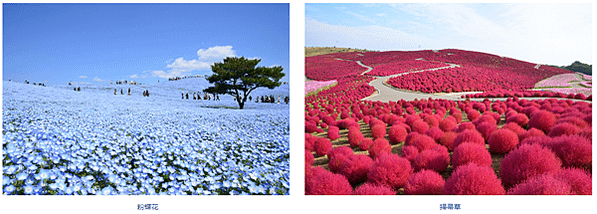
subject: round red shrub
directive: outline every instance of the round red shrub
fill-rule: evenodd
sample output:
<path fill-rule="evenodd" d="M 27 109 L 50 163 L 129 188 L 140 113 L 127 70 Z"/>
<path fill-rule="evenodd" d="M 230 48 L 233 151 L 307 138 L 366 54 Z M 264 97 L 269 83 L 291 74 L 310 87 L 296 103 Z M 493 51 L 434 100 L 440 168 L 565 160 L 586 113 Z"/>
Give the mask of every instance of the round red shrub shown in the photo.
<path fill-rule="evenodd" d="M 519 142 L 519 139 L 516 133 L 508 129 L 500 129 L 495 131 L 489 136 L 488 142 L 491 152 L 497 154 L 506 154 L 517 146 Z"/>
<path fill-rule="evenodd" d="M 536 136 L 528 137 L 523 140 L 519 143 L 519 146 L 526 144 L 536 144 L 544 147 L 549 144 L 551 143 L 551 138 L 545 135 L 538 135 L 540 136 Z"/>
<path fill-rule="evenodd" d="M 365 151 L 369 149 L 369 148 L 373 143 L 373 139 L 369 138 L 366 138 L 364 139 L 360 142 L 358 146 L 360 150 L 361 150 Z"/>
<path fill-rule="evenodd" d="M 468 121 L 473 121 L 481 117 L 481 114 L 476 110 L 471 110 L 467 112 L 467 118 L 470 120 Z"/>
<path fill-rule="evenodd" d="M 389 131 L 389 139 L 391 144 L 397 144 L 401 142 L 404 142 L 408 133 L 405 127 L 401 125 L 392 125 Z"/>
<path fill-rule="evenodd" d="M 417 132 L 421 134 L 425 133 L 429 128 L 428 124 L 421 120 L 416 120 L 415 122 L 414 120 L 412 127 L 411 125 L 411 129 L 413 132 Z"/>
<path fill-rule="evenodd" d="M 386 134 L 386 128 L 387 130 L 385 123 L 383 124 L 376 124 L 371 127 L 371 132 L 374 139 L 384 138 Z"/>
<path fill-rule="evenodd" d="M 552 174 L 560 170 L 562 163 L 550 149 L 544 148 L 536 144 L 525 144 L 513 150 L 502 159 L 499 171 L 502 181 L 506 187 L 510 187 L 522 182 L 532 177 L 543 174 Z"/>
<path fill-rule="evenodd" d="M 580 117 L 567 117 L 565 118 L 561 118 L 554 124 L 557 125 L 563 123 L 567 123 L 572 124 L 581 129 L 588 127 L 590 127 L 590 125 L 584 120 Z M 583 115 L 582 117 L 584 117 Z"/>
<path fill-rule="evenodd" d="M 443 120 L 439 123 L 439 125 L 440 129 L 445 132 L 449 131 L 458 126 L 455 120 L 452 120 L 447 118 Z"/>
<path fill-rule="evenodd" d="M 338 156 L 347 156 L 353 154 L 353 150 L 350 147 L 346 146 L 339 146 L 341 147 L 337 147 L 330 150 L 327 155 L 328 159 L 333 159 Z"/>
<path fill-rule="evenodd" d="M 587 139 L 590 141 L 592 141 L 592 131 L 591 127 L 589 127 L 582 129 L 578 134 L 578 135 Z"/>
<path fill-rule="evenodd" d="M 415 114 L 411 114 L 406 117 L 405 123 L 409 125 L 410 126 L 412 126 L 415 121 L 420 120 L 421 120 L 420 116 Z"/>
<path fill-rule="evenodd" d="M 498 179 L 492 168 L 483 166 L 478 166 L 474 163 L 468 163 L 460 166 L 452 172 L 451 176 L 446 181 L 442 193 L 444 195 L 502 195 L 506 193 L 501 183 L 500 179 Z"/>
<path fill-rule="evenodd" d="M 429 127 L 438 127 L 439 125 L 439 120 L 436 116 L 432 115 L 429 116 L 424 119 L 424 123 L 425 122 L 427 123 Z"/>
<path fill-rule="evenodd" d="M 486 123 L 485 122 L 493 124 L 497 124 L 497 121 L 490 115 L 487 114 L 483 115 L 477 119 L 473 121 L 473 123 L 476 127 L 477 126 L 482 123 Z"/>
<path fill-rule="evenodd" d="M 566 135 L 553 138 L 547 146 L 552 149 L 557 156 L 561 159 L 564 166 L 572 166 L 580 168 L 592 166 L 592 142 L 585 138 L 578 135 L 571 135 L 567 136 Z"/>
<path fill-rule="evenodd" d="M 334 126 L 329 126 L 327 134 L 327 136 L 331 141 L 332 139 L 332 141 L 337 139 L 340 138 L 339 129 L 338 127 Z"/>
<path fill-rule="evenodd" d="M 412 141 L 417 138 L 421 136 L 423 136 L 417 132 L 412 132 L 408 134 L 405 139 L 405 145 L 412 145 Z"/>
<path fill-rule="evenodd" d="M 316 124 L 312 122 L 305 122 L 305 130 L 307 133 L 311 133 L 318 132 L 318 128 Z"/>
<path fill-rule="evenodd" d="M 452 157 L 452 164 L 454 169 L 462 165 L 468 164 L 468 163 L 472 162 L 479 166 L 484 166 L 491 167 L 492 161 L 491 155 L 484 145 L 475 144 L 466 142 L 464 142 L 454 149 Z"/>
<path fill-rule="evenodd" d="M 307 169 L 305 180 L 305 195 L 348 195 L 352 193 L 352 187 L 348 181 L 343 175 L 335 174 L 320 167 L 311 167 Z"/>
<path fill-rule="evenodd" d="M 528 124 L 529 120 L 527 116 L 525 114 L 521 113 L 517 113 L 511 116 L 506 119 L 506 123 L 508 123 L 512 122 L 517 124 L 522 127 L 526 126 Z"/>
<path fill-rule="evenodd" d="M 313 147 L 314 143 L 317 138 L 308 133 L 305 133 L 305 149 L 309 150 L 310 151 L 314 151 Z"/>
<path fill-rule="evenodd" d="M 507 123 L 506 125 L 502 126 L 501 130 L 502 129 L 508 129 L 514 132 L 517 136 L 519 135 L 523 135 L 527 132 L 526 131 L 525 129 L 521 127 L 516 123 L 510 122 L 512 123 Z"/>
<path fill-rule="evenodd" d="M 576 134 L 580 132 L 580 129 L 576 126 L 572 124 L 565 122 L 566 123 L 562 123 L 554 125 L 549 132 L 548 136 L 552 137 L 556 137 L 564 135 L 572 135 Z"/>
<path fill-rule="evenodd" d="M 406 158 L 407 159 L 411 162 L 413 162 L 417 156 L 418 156 L 419 152 L 418 148 L 414 146 L 403 146 L 401 156 Z"/>
<path fill-rule="evenodd" d="M 432 149 L 422 150 L 415 159 L 413 163 L 414 170 L 417 171 L 424 169 L 428 169 L 433 170 L 440 173 L 444 171 L 448 166 L 450 162 L 449 154 L 446 148 L 440 145 L 438 145 Z"/>
<path fill-rule="evenodd" d="M 404 190 L 404 194 L 409 195 L 437 195 L 441 194 L 443 187 L 445 182 L 442 176 L 438 173 L 436 171 L 424 169 L 411 175 L 408 179 L 405 185 Z"/>
<path fill-rule="evenodd" d="M 430 137 L 426 135 L 421 135 L 412 140 L 411 145 L 412 145 L 418 148 L 419 151 L 421 151 L 433 148 L 438 145 L 433 138 Z"/>
<path fill-rule="evenodd" d="M 315 161 L 314 158 L 313 154 L 308 150 L 305 149 L 305 165 L 309 166 L 314 164 Z"/>
<path fill-rule="evenodd" d="M 533 113 L 530 118 L 528 124 L 529 128 L 536 128 L 543 131 L 544 133 L 548 133 L 551 128 L 552 128 L 556 121 L 556 116 L 552 113 L 548 111 L 544 110 L 540 110 Z"/>
<path fill-rule="evenodd" d="M 364 184 L 358 187 L 353 191 L 352 195 L 395 195 L 398 193 L 397 192 L 393 190 L 393 189 L 382 185 L 378 185 L 369 183 L 364 183 Z"/>
<path fill-rule="evenodd" d="M 351 147 L 357 147 L 359 144 L 364 138 L 364 137 L 360 130 L 356 128 L 349 128 L 348 131 L 348 135 L 347 135 L 349 143 Z"/>
<path fill-rule="evenodd" d="M 591 174 L 584 170 L 576 168 L 566 168 L 561 170 L 553 176 L 558 180 L 566 182 L 571 188 L 572 194 L 579 195 L 592 195 L 592 178 Z"/>
<path fill-rule="evenodd" d="M 457 133 L 453 132 L 445 132 L 439 140 L 438 139 L 439 144 L 443 145 L 444 146 L 450 151 L 454 150 L 453 149 L 453 142 L 457 136 Z"/>
<path fill-rule="evenodd" d="M 317 139 L 314 144 L 314 150 L 318 156 L 323 156 L 327 154 L 332 148 L 333 146 L 329 139 L 325 138 L 317 138 Z"/>
<path fill-rule="evenodd" d="M 476 126 L 471 122 L 466 122 L 459 124 L 456 130 L 452 130 L 459 133 L 464 131 L 467 130 L 476 130 Z"/>
<path fill-rule="evenodd" d="M 368 150 L 370 158 L 375 158 L 379 156 L 380 154 L 385 153 L 391 153 L 391 146 L 387 140 L 383 138 L 379 138 L 381 139 L 376 139 L 374 140 L 372 145 L 370 145 Z"/>
<path fill-rule="evenodd" d="M 540 130 L 535 128 L 532 128 L 520 135 L 519 134 L 519 139 L 521 142 L 525 139 L 530 137 L 541 136 L 545 136 L 545 132 L 544 134 L 543 131 Z"/>
<path fill-rule="evenodd" d="M 370 169 L 373 164 L 373 160 L 369 156 L 360 154 L 351 154 L 345 159 L 339 170 L 339 174 L 344 175 L 352 185 L 357 184 L 363 182 L 367 179 L 367 175 Z"/>
<path fill-rule="evenodd" d="M 512 188 L 508 190 L 508 195 L 568 195 L 572 193 L 571 188 L 569 184 L 563 181 L 554 178 L 552 174 L 543 174 L 536 177 L 531 178 L 523 182 L 518 184 Z"/>
<path fill-rule="evenodd" d="M 343 164 L 347 157 L 347 156 L 342 155 L 338 155 L 331 159 L 329 159 L 328 166 L 329 170 L 334 173 L 339 173 L 339 170 L 340 168 Z"/>
<path fill-rule="evenodd" d="M 488 122 L 484 122 L 477 125 L 476 130 L 482 135 L 485 140 L 488 140 L 490 135 L 495 131 L 498 129 L 496 124 L 495 124 Z"/>
<path fill-rule="evenodd" d="M 393 188 L 395 190 L 404 187 L 405 184 L 408 178 L 412 173 L 412 170 L 410 162 L 407 159 L 394 154 L 386 154 L 376 158 L 368 174 L 368 181 L 374 184 L 383 185 Z"/>
<path fill-rule="evenodd" d="M 437 141 L 443 136 L 444 132 L 438 127 L 433 127 L 429 129 L 425 132 L 425 135 L 429 136 L 435 140 L 436 141 Z"/>
<path fill-rule="evenodd" d="M 452 147 L 452 148 L 456 148 L 460 143 L 467 142 L 483 145 L 485 144 L 485 140 L 479 132 L 475 130 L 465 130 L 457 135 L 453 142 Z"/>

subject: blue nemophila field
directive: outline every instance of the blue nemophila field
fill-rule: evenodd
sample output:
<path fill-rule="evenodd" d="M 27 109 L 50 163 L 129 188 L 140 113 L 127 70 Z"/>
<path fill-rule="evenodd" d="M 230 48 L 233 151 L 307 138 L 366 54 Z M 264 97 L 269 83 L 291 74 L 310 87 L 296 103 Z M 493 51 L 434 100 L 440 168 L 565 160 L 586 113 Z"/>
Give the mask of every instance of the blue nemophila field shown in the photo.
<path fill-rule="evenodd" d="M 3 82 L 3 130 L 2 155 L 3 193 L 9 195 L 15 194 L 42 195 L 85 194 L 108 195 L 120 194 L 131 195 L 162 194 L 172 195 L 253 194 L 289 194 L 289 113 L 287 104 L 249 102 L 242 111 L 238 109 L 232 97 L 220 95 L 220 101 L 181 99 L 181 93 L 201 91 L 208 84 L 205 79 L 197 78 L 139 86 L 119 85 L 77 85 L 82 91 L 75 91 L 72 86 L 35 86 L 23 83 Z M 262 89 L 254 92 L 254 97 L 269 95 L 280 97 L 288 96 L 288 84 L 272 90 Z M 121 95 L 120 90 L 132 89 L 131 95 Z M 149 98 L 141 95 L 146 89 L 150 92 Z M 120 93 L 114 95 L 114 88 Z"/>

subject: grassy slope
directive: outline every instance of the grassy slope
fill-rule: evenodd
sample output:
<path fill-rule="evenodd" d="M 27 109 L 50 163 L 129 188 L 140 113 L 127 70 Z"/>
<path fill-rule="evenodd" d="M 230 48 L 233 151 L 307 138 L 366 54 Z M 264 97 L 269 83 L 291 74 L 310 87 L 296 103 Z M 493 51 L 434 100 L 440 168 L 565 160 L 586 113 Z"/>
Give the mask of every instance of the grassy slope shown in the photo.
<path fill-rule="evenodd" d="M 333 53 L 348 52 L 367 52 L 366 50 L 358 49 L 347 48 L 329 47 L 305 47 L 305 57 L 307 57 L 321 55 Z"/>

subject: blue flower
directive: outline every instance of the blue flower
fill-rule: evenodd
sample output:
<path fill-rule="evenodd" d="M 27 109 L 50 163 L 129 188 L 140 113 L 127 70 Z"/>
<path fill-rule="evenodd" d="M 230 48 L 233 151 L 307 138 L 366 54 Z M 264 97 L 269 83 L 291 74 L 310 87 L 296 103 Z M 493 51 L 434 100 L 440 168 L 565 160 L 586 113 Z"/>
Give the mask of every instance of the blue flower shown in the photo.
<path fill-rule="evenodd" d="M 34 189 L 35 188 L 31 185 L 26 185 L 24 188 L 24 193 L 27 194 L 32 194 Z"/>

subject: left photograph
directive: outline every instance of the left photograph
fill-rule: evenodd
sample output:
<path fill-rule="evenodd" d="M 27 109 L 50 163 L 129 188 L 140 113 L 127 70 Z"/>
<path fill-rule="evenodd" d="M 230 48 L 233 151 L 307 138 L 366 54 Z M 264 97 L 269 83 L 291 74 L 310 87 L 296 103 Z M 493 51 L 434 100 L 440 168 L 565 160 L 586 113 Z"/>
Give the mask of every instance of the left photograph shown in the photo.
<path fill-rule="evenodd" d="M 290 187 L 289 102 L 289 4 L 3 4 L 2 127 L 2 194 L 7 195 L 288 195 Z"/>

